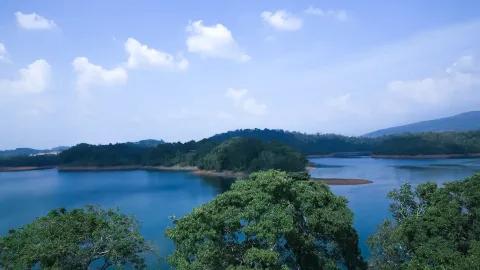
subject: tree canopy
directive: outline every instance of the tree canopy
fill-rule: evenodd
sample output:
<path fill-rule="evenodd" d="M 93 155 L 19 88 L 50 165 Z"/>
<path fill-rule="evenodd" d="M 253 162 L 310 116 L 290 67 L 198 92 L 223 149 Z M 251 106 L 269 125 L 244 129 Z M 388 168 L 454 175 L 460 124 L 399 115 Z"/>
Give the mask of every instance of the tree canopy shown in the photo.
<path fill-rule="evenodd" d="M 285 145 L 279 143 L 269 142 L 271 143 L 263 142 L 257 139 L 248 138 L 234 137 L 220 144 L 213 149 L 198 162 L 199 167 L 204 169 L 221 171 L 223 170 L 244 171 L 251 172 L 259 170 L 274 169 L 280 169 L 291 172 L 300 171 L 304 171 L 307 162 L 305 157 L 300 153 Z"/>
<path fill-rule="evenodd" d="M 32 149 L 14 151 L 25 155 L 12 157 L 7 150 L 4 156 L 0 155 L 0 167 L 37 166 L 158 166 L 172 166 L 176 165 L 195 166 L 212 169 L 233 170 L 244 170 L 251 171 L 259 169 L 281 169 L 287 171 L 298 170 L 299 165 L 304 159 L 303 155 L 353 153 L 360 155 L 435 155 L 450 154 L 463 155 L 480 153 L 480 131 L 458 132 L 433 132 L 409 134 L 400 134 L 373 138 L 365 137 L 350 137 L 332 134 L 307 134 L 281 130 L 263 129 L 246 129 L 232 131 L 215 135 L 210 138 L 182 143 L 166 143 L 162 141 L 148 140 L 132 143 L 123 143 L 100 145 L 79 144 L 61 152 L 59 156 L 46 155 L 41 157 L 35 156 L 28 156 L 29 151 L 39 151 Z M 256 162 L 247 161 L 246 156 L 250 158 Z"/>
<path fill-rule="evenodd" d="M 388 196 L 392 199 L 391 210 L 394 220 L 383 223 L 374 236 L 369 239 L 372 254 L 370 264 L 375 269 L 477 269 L 480 264 L 480 173 L 462 181 L 448 183 L 439 188 L 436 184 L 428 183 L 419 185 L 414 189 L 410 184 L 404 184 L 400 189 L 392 191 Z"/>
<path fill-rule="evenodd" d="M 142 253 L 149 251 L 150 247 L 140 234 L 137 222 L 131 217 L 122 214 L 115 210 L 105 210 L 95 207 L 89 206 L 84 208 L 76 209 L 70 211 L 63 209 L 53 210 L 43 217 L 39 218 L 27 225 L 16 230 L 10 230 L 8 235 L 0 238 L 0 268 L 9 269 L 30 269 L 35 266 L 39 266 L 43 269 L 106 269 L 111 266 L 118 267 L 129 265 L 137 269 L 145 268 Z"/>
<path fill-rule="evenodd" d="M 374 154 L 389 155 L 428 155 L 451 154 L 459 154 L 480 153 L 480 131 L 472 131 L 468 132 L 432 132 L 413 134 L 408 134 L 394 135 L 376 138 L 372 151 Z"/>
<path fill-rule="evenodd" d="M 173 227 L 167 230 L 167 236 L 174 241 L 176 248 L 169 261 L 177 269 L 341 269 L 364 269 L 365 265 L 358 249 L 358 237 L 352 225 L 352 213 L 347 206 L 346 199 L 334 195 L 327 186 L 321 183 L 310 181 L 306 174 L 289 174 L 285 172 L 271 170 L 251 174 L 247 179 L 238 181 L 232 185 L 231 190 L 219 195 L 212 201 L 196 209 L 191 213 L 175 221 Z"/>
<path fill-rule="evenodd" d="M 197 166 L 203 169 L 220 171 L 227 170 L 250 172 L 261 169 L 279 169 L 287 171 L 305 171 L 306 160 L 304 155 L 285 145 L 272 142 L 266 142 L 256 139 L 235 137 L 220 143 L 210 140 L 194 141 L 183 143 L 163 143 L 153 147 L 140 147 L 134 144 L 91 145 L 85 144 L 80 144 L 65 151 L 60 154 L 60 164 L 66 166 L 112 166 L 127 165 L 150 166 L 171 166 L 175 165 L 186 166 Z"/>

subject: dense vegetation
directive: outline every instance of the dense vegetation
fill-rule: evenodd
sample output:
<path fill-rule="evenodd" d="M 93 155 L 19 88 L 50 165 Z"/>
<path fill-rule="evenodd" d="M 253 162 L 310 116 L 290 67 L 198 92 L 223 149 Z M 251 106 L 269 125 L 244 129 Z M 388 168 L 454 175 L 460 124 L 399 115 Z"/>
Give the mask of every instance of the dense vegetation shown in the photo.
<path fill-rule="evenodd" d="M 459 154 L 480 153 L 480 131 L 460 132 L 432 132 L 412 134 L 405 134 L 386 136 L 376 138 L 358 137 L 352 137 L 330 134 L 315 134 L 311 135 L 294 132 L 289 132 L 281 130 L 255 129 L 249 129 L 245 130 L 237 130 L 213 136 L 209 139 L 222 141 L 231 137 L 243 137 L 256 138 L 265 141 L 277 141 L 285 144 L 307 155 L 314 154 L 328 154 L 346 152 L 361 152 L 365 154 L 392 155 L 424 155 L 447 154 Z"/>
<path fill-rule="evenodd" d="M 371 265 L 373 269 L 477 269 L 480 264 L 480 173 L 462 181 L 447 183 L 442 188 L 432 183 L 421 184 L 414 189 L 407 184 L 389 194 L 392 200 L 391 209 L 394 220 L 385 222 L 373 237 L 369 240 L 372 254 Z"/>
<path fill-rule="evenodd" d="M 366 268 L 358 248 L 358 237 L 352 226 L 353 216 L 344 198 L 335 196 L 325 184 L 310 181 L 306 174 L 291 174 L 272 170 L 252 174 L 248 179 L 234 183 L 229 191 L 219 195 L 212 201 L 196 209 L 191 213 L 174 222 L 174 227 L 167 230 L 167 235 L 175 242 L 176 250 L 168 261 L 177 269 L 362 269 Z"/>
<path fill-rule="evenodd" d="M 260 170 L 275 169 L 281 169 L 287 171 L 302 171 L 305 169 L 306 161 L 305 157 L 300 153 L 284 145 L 275 142 L 265 143 L 259 140 L 250 138 L 243 138 L 235 137 L 222 143 L 216 147 L 206 155 L 199 160 L 198 164 L 200 168 L 219 171 L 227 169 L 237 171 L 246 171 L 251 172 Z"/>
<path fill-rule="evenodd" d="M 333 134 L 308 134 L 296 132 L 291 132 L 282 130 L 264 129 L 245 129 L 243 130 L 237 130 L 215 135 L 209 138 L 214 141 L 223 141 L 235 137 L 242 137 L 253 138 L 265 141 L 276 141 L 287 145 L 307 155 L 319 154 L 327 154 L 341 152 L 367 152 L 371 150 L 372 146 L 372 140 L 367 138 L 359 137 L 350 137 Z"/>
<path fill-rule="evenodd" d="M 47 154 L 49 155 L 26 156 L 16 156 L 8 158 L 0 158 L 0 167 L 22 167 L 26 166 L 45 167 L 55 166 L 59 163 L 59 159 L 57 155 L 53 155 Z"/>
<path fill-rule="evenodd" d="M 132 218 L 124 215 L 115 210 L 105 210 L 94 207 L 86 207 L 69 211 L 63 209 L 53 210 L 46 216 L 37 219 L 33 222 L 16 230 L 12 230 L 5 236 L 0 238 L 0 269 L 31 269 L 37 267 L 44 269 L 106 269 L 111 266 L 117 269 L 127 265 L 139 269 L 146 268 L 142 254 L 151 250 L 140 234 L 137 222 Z"/>
<path fill-rule="evenodd" d="M 80 144 L 64 151 L 59 155 L 58 159 L 51 155 L 39 156 L 20 156 L 0 159 L 0 167 L 23 166 L 49 166 L 57 164 L 65 166 L 123 166 L 127 165 L 142 166 L 171 166 L 175 165 L 196 166 L 207 169 L 252 171 L 260 169 L 280 169 L 290 171 L 299 170 L 305 159 L 300 155 L 321 154 L 332 154 L 347 153 L 383 155 L 433 155 L 452 154 L 463 155 L 475 153 L 480 153 L 480 131 L 407 134 L 387 136 L 375 138 L 359 137 L 349 137 L 331 134 L 319 134 L 311 135 L 280 130 L 258 129 L 249 129 L 226 132 L 200 141 L 191 141 L 184 143 L 165 143 L 161 141 L 147 140 L 134 143 L 123 143 L 104 145 L 98 145 Z"/>
<path fill-rule="evenodd" d="M 396 135 L 378 138 L 376 143 L 372 150 L 375 154 L 388 155 L 427 155 L 450 154 L 459 154 L 480 153 L 480 131 L 474 132 L 455 132 L 431 133 L 412 134 Z"/>
<path fill-rule="evenodd" d="M 229 191 L 219 195 L 212 201 L 199 207 L 180 219 L 176 219 L 166 233 L 176 246 L 174 252 L 167 260 L 176 269 L 365 269 L 368 265 L 363 261 L 358 248 L 358 237 L 352 225 L 353 216 L 344 198 L 336 196 L 322 183 L 311 181 L 306 173 L 292 173 L 270 170 L 251 174 L 248 178 L 234 183 Z M 480 264 L 480 173 L 461 181 L 447 183 L 441 186 L 431 183 L 421 184 L 414 188 L 407 183 L 389 193 L 392 202 L 390 207 L 393 219 L 385 221 L 368 241 L 371 253 L 369 268 L 382 270 L 411 269 L 477 269 Z M 116 210 L 105 210 L 91 206 L 74 210 L 57 209 L 25 226 L 9 231 L 7 235 L 0 237 L 0 269 L 145 269 L 144 255 L 153 249 L 140 235 L 137 222 L 131 217 L 123 215 Z"/>
<path fill-rule="evenodd" d="M 138 146 L 134 144 L 91 145 L 81 144 L 62 152 L 59 156 L 60 164 L 64 166 L 120 166 L 131 165 L 154 166 L 171 166 L 175 165 L 188 166 L 197 166 L 203 169 L 221 171 L 225 170 L 240 171 L 253 171 L 263 169 L 281 169 L 287 171 L 303 171 L 307 162 L 303 155 L 287 146 L 272 142 L 264 142 L 257 139 L 247 138 L 232 138 L 221 143 L 210 140 L 203 140 L 198 142 L 176 143 L 164 143 L 152 148 Z"/>
<path fill-rule="evenodd" d="M 0 159 L 7 158 L 22 156 L 26 156 L 42 154 L 51 154 L 54 152 L 60 152 L 69 148 L 64 146 L 60 146 L 50 149 L 45 149 L 41 150 L 29 148 L 18 148 L 10 150 L 0 150 Z"/>

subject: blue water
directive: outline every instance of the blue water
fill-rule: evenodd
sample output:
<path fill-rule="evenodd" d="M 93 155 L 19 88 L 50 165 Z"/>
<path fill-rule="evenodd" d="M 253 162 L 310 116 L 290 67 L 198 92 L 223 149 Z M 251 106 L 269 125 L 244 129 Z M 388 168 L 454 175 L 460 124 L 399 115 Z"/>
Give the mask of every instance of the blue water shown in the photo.
<path fill-rule="evenodd" d="M 384 219 L 389 217 L 389 201 L 387 197 L 388 192 L 406 182 L 416 185 L 429 181 L 441 184 L 445 182 L 463 179 L 480 171 L 480 159 L 448 159 L 422 160 L 400 159 L 376 159 L 367 157 L 359 158 L 313 158 L 309 160 L 318 166 L 310 172 L 313 177 L 338 178 L 358 178 L 372 180 L 372 184 L 352 186 L 331 186 L 332 191 L 336 194 L 346 197 L 354 214 L 354 224 L 360 238 L 360 247 L 364 256 L 369 257 L 368 248 L 366 242 L 369 236 L 375 231 L 377 227 Z"/>
<path fill-rule="evenodd" d="M 173 249 L 173 244 L 165 238 L 164 231 L 171 223 L 170 217 L 174 216 L 178 217 L 190 212 L 193 208 L 209 201 L 219 193 L 229 188 L 231 181 L 217 178 L 201 178 L 195 175 L 183 172 L 127 171 L 89 172 L 59 172 L 55 170 L 40 170 L 34 171 L 0 173 L 0 235 L 4 235 L 10 228 L 14 228 L 30 222 L 36 217 L 45 215 L 50 209 L 62 207 L 69 208 L 81 207 L 88 204 L 93 204 L 105 207 L 118 207 L 123 213 L 132 214 L 140 221 L 142 235 L 158 247 L 157 254 L 162 261 L 150 259 L 150 265 L 152 269 L 166 269 L 165 258 Z"/>
<path fill-rule="evenodd" d="M 190 212 L 193 208 L 211 200 L 218 194 L 228 189 L 232 181 L 215 178 L 204 178 L 184 172 L 127 171 L 93 172 L 59 172 L 55 170 L 0 173 L 0 235 L 4 235 L 8 230 L 30 222 L 35 218 L 46 214 L 50 209 L 62 207 L 70 208 L 81 207 L 87 204 L 94 204 L 106 207 L 118 207 L 122 212 L 133 215 L 140 221 L 142 234 L 158 247 L 159 258 L 165 258 L 173 249 L 172 243 L 164 236 L 165 229 L 171 225 L 170 217 L 174 216 L 178 217 Z M 313 158 L 309 161 L 319 165 L 310 173 L 315 177 L 360 178 L 372 180 L 373 184 L 354 186 L 332 186 L 332 191 L 347 198 L 354 213 L 354 221 L 361 240 L 361 248 L 364 255 L 368 257 L 368 250 L 365 242 L 368 236 L 374 232 L 377 225 L 388 216 L 388 202 L 386 193 L 406 181 L 416 184 L 428 181 L 442 182 L 460 179 L 471 175 L 480 170 L 480 159 L 407 160 L 397 160 L 362 158 Z M 151 261 L 152 268 L 166 267 L 164 261 Z"/>

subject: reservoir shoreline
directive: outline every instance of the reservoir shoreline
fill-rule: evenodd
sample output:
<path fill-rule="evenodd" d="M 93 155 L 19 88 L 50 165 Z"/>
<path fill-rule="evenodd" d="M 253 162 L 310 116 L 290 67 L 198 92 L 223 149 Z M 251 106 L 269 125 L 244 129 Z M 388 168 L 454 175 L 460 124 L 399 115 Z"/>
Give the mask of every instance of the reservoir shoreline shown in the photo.
<path fill-rule="evenodd" d="M 38 170 L 52 169 L 56 169 L 60 172 L 91 172 L 114 171 L 130 171 L 135 170 L 158 171 L 180 171 L 193 173 L 193 174 L 206 177 L 216 177 L 228 179 L 236 179 L 248 176 L 248 174 L 244 172 L 226 171 L 219 171 L 203 170 L 193 166 L 104 166 L 62 166 L 54 167 L 50 166 L 46 167 L 37 167 L 31 166 L 29 167 L 0 167 L 0 172 L 14 172 Z M 320 181 L 328 185 L 360 185 L 373 183 L 372 181 L 364 179 L 333 178 L 332 178 L 311 178 L 312 181 Z"/>
<path fill-rule="evenodd" d="M 42 170 L 53 169 L 57 167 L 53 166 L 19 166 L 17 167 L 0 167 L 0 172 L 16 172 L 25 171 Z"/>
<path fill-rule="evenodd" d="M 456 154 L 427 154 L 405 155 L 399 155 L 377 154 L 369 154 L 343 153 L 330 153 L 332 154 L 316 155 L 307 155 L 307 158 L 356 158 L 369 157 L 379 159 L 414 159 L 412 160 L 419 159 L 445 159 L 466 158 L 480 158 L 480 153 Z"/>

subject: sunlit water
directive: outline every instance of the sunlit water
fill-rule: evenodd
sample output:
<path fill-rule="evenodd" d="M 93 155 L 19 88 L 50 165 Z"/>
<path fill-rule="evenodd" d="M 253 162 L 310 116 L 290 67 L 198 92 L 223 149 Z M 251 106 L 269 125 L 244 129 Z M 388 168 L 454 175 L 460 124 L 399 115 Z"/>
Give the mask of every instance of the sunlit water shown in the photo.
<path fill-rule="evenodd" d="M 312 177 L 339 178 L 358 178 L 372 180 L 372 184 L 353 186 L 331 186 L 333 193 L 344 196 L 348 199 L 350 207 L 354 213 L 355 227 L 360 237 L 360 247 L 364 256 L 368 257 L 369 253 L 366 243 L 368 236 L 372 234 L 383 220 L 389 217 L 389 201 L 387 197 L 388 192 L 398 187 L 403 183 L 408 182 L 415 185 L 429 181 L 439 183 L 462 179 L 480 171 L 480 159 L 445 159 L 425 160 L 393 159 L 376 159 L 368 157 L 358 158 L 313 158 L 309 161 L 318 165 L 311 173 Z"/>
<path fill-rule="evenodd" d="M 190 212 L 193 208 L 211 200 L 215 195 L 228 189 L 232 181 L 215 178 L 203 178 L 186 172 L 124 171 L 98 172 L 59 172 L 55 170 L 0 173 L 0 235 L 4 235 L 8 230 L 30 222 L 35 218 L 46 214 L 50 209 L 62 207 L 68 208 L 81 207 L 87 204 L 93 204 L 105 207 L 118 207 L 122 212 L 134 215 L 141 223 L 142 234 L 159 248 L 158 253 L 164 259 L 173 249 L 172 243 L 165 238 L 164 231 L 171 223 L 170 217 L 174 216 L 178 217 Z M 310 173 L 315 177 L 360 178 L 372 180 L 373 184 L 354 186 L 332 186 L 333 192 L 346 197 L 354 213 L 355 226 L 360 236 L 362 252 L 368 257 L 368 250 L 365 243 L 368 236 L 373 233 L 377 225 L 388 216 L 388 202 L 386 193 L 406 181 L 416 184 L 428 181 L 442 182 L 460 179 L 471 175 L 480 170 L 480 159 L 407 160 L 397 160 L 362 158 L 312 158 L 311 161 L 319 166 Z M 165 267 L 165 262 L 152 263 L 152 268 Z"/>

